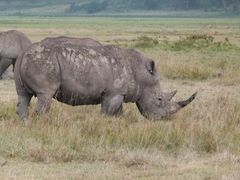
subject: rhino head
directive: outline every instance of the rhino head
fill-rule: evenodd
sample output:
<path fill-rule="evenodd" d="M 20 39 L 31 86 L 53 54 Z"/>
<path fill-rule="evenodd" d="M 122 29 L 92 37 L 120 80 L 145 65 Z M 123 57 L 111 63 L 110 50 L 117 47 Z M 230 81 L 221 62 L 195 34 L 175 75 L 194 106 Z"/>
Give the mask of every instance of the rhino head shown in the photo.
<path fill-rule="evenodd" d="M 176 94 L 177 90 L 169 93 L 165 93 L 161 91 L 160 87 L 159 78 L 158 74 L 156 70 L 155 64 L 153 60 L 145 59 L 139 68 L 139 65 L 138 67 L 139 69 L 137 75 L 138 80 L 140 83 L 140 88 L 141 92 L 139 98 L 136 102 L 136 104 L 139 110 L 143 116 L 149 119 L 159 119 L 168 118 L 170 115 L 175 113 L 181 109 L 186 106 L 194 100 L 197 94 L 198 93 L 195 93 L 190 97 L 186 100 L 177 102 L 171 101 L 172 97 Z"/>

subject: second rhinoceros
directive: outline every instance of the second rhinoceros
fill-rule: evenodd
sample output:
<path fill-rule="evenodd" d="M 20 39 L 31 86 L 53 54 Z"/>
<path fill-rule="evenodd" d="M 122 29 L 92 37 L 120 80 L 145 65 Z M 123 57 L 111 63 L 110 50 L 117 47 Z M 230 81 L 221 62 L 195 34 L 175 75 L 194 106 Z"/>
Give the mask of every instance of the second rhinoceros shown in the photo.
<path fill-rule="evenodd" d="M 31 42 L 26 35 L 21 32 L 15 30 L 11 30 L 9 31 L 0 33 L 0 80 L 2 77 L 2 75 L 11 64 L 14 65 L 19 55 L 24 51 L 32 44 Z"/>
<path fill-rule="evenodd" d="M 48 112 L 50 108 L 52 97 L 61 102 L 74 106 L 79 105 L 88 105 L 101 104 L 101 112 L 107 115 L 114 116 L 122 114 L 122 108 L 123 102 L 127 103 L 132 102 L 136 104 L 141 114 L 147 118 L 162 119 L 176 112 L 191 102 L 195 98 L 196 93 L 186 100 L 178 102 L 173 102 L 169 99 L 176 93 L 165 94 L 160 90 L 159 77 L 153 60 L 147 58 L 137 51 L 117 47 L 112 45 L 104 46 L 96 46 L 92 47 L 67 44 L 61 44 L 57 46 L 49 46 L 43 43 L 35 43 L 17 61 L 15 72 L 15 80 L 18 97 L 17 111 L 22 119 L 26 119 L 28 115 L 28 106 L 32 96 L 37 96 L 37 102 L 36 113 L 41 114 Z"/>

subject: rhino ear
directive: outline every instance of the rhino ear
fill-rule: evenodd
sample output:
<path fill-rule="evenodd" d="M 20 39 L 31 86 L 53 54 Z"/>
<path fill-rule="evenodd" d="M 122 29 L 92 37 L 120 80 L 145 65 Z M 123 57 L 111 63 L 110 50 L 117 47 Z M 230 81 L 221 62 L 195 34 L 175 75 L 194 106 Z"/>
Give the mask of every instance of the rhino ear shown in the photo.
<path fill-rule="evenodd" d="M 150 73 L 151 74 L 153 75 L 155 72 L 155 62 L 151 60 L 152 61 L 147 62 L 147 69 Z"/>

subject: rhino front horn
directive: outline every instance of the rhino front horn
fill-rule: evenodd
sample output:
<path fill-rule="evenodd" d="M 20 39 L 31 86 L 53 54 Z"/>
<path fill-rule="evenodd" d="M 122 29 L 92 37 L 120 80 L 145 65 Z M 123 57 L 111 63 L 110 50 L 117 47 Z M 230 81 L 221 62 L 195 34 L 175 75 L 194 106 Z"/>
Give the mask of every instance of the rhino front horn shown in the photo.
<path fill-rule="evenodd" d="M 194 100 L 197 94 L 197 92 L 195 92 L 191 97 L 186 100 L 177 102 L 178 105 L 182 108 L 189 104 L 190 103 Z"/>

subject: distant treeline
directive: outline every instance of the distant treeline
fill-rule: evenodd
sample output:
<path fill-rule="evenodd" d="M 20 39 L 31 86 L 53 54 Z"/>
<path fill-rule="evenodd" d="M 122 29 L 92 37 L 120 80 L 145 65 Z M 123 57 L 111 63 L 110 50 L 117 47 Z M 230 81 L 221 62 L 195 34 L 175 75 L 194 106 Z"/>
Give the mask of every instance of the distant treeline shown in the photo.
<path fill-rule="evenodd" d="M 81 11 L 85 11 L 89 13 L 93 13 L 101 11 L 110 10 L 114 11 L 135 10 L 198 10 L 213 11 L 217 11 L 221 10 L 228 11 L 239 12 L 240 8 L 240 0 L 93 0 L 91 1 L 86 3 L 82 3 L 78 4 L 78 1 L 73 1 L 71 4 L 70 8 L 70 12 Z"/>
<path fill-rule="evenodd" d="M 1 9 L 7 8 L 22 7 L 30 7 L 47 5 L 60 4 L 68 5 L 69 8 L 65 11 L 68 13 L 82 12 L 87 13 L 96 13 L 104 11 L 117 12 L 121 12 L 133 10 L 168 10 L 179 11 L 194 10 L 217 11 L 223 11 L 240 12 L 240 0 L 40 0 L 42 1 L 36 0 L 1 0 L 0 5 Z"/>

